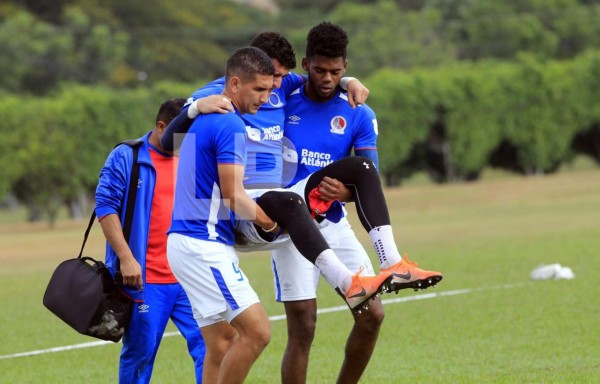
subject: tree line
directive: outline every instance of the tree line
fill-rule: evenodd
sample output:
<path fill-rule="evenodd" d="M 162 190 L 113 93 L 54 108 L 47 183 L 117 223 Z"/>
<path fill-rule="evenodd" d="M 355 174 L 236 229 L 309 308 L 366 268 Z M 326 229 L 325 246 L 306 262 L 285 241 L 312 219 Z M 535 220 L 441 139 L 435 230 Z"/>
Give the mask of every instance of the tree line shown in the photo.
<path fill-rule="evenodd" d="M 92 195 L 101 165 L 111 148 L 121 140 L 138 137 L 153 127 L 156 108 L 167 97 L 186 97 L 204 80 L 222 76 L 225 60 L 235 48 L 246 45 L 257 32 L 270 29 L 282 32 L 295 46 L 298 60 L 302 59 L 307 30 L 320 21 L 327 20 L 341 25 L 350 35 L 348 75 L 360 77 L 371 90 L 369 103 L 377 113 L 380 131 L 381 172 L 388 185 L 397 185 L 414 172 L 426 171 L 437 183 L 477 179 L 485 167 L 500 167 L 525 175 L 553 172 L 578 152 L 600 161 L 600 52 L 600 0 L 294 0 L 264 1 L 270 9 L 249 7 L 244 0 L 205 0 L 197 2 L 178 0 L 4 0 L 0 6 L 0 110 L 2 114 L 0 152 L 4 165 L 0 172 L 0 201 L 11 195 L 28 208 L 29 218 L 55 220 L 58 210 L 66 204 L 75 216 Z"/>
<path fill-rule="evenodd" d="M 205 0 L 192 2 L 181 0 L 4 0 L 0 6 L 0 84 L 0 91 L 38 95 L 49 93 L 63 81 L 123 88 L 146 87 L 161 81 L 193 82 L 203 78 L 214 78 L 222 75 L 222 65 L 234 49 L 247 44 L 256 33 L 270 29 L 279 31 L 292 41 L 299 59 L 303 56 L 308 29 L 324 19 L 339 24 L 349 33 L 350 41 L 348 56 L 352 73 L 365 78 L 381 68 L 405 69 L 446 66 L 458 61 L 474 61 L 488 59 L 515 60 L 520 52 L 528 52 L 543 60 L 573 58 L 591 48 L 600 49 L 600 0 L 269 0 L 262 0 L 272 11 L 246 5 L 260 0 Z"/>
<path fill-rule="evenodd" d="M 461 63 L 440 69 L 406 71 L 382 70 L 365 80 L 371 91 L 369 102 L 378 116 L 379 130 L 380 171 L 388 185 L 397 185 L 414 172 L 425 171 L 437 182 L 476 180 L 485 167 L 499 167 L 522 174 L 551 173 L 577 153 L 585 154 L 600 162 L 600 50 L 566 61 L 542 62 L 530 55 L 523 55 L 517 62 Z M 28 207 L 31 220 L 44 216 L 53 222 L 59 208 L 65 205 L 75 209 L 93 194 L 100 168 L 112 147 L 122 140 L 139 137 L 153 128 L 157 106 L 168 97 L 187 97 L 194 88 L 180 83 L 158 83 L 154 87 L 124 91 L 102 87 L 68 86 L 42 98 L 8 96 L 0 97 L 0 113 L 2 117 L 0 151 L 4 165 L 0 181 L 0 195 L 11 194 Z"/>

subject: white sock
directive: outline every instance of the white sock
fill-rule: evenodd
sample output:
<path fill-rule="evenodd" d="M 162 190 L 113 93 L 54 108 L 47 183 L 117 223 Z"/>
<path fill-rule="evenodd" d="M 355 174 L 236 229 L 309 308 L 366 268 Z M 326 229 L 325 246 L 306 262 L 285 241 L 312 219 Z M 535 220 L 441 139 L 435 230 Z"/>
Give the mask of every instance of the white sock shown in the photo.
<path fill-rule="evenodd" d="M 323 276 L 332 287 L 341 289 L 344 294 L 349 288 L 351 283 L 352 273 L 338 258 L 331 249 L 326 249 L 316 258 L 315 263 Z"/>
<path fill-rule="evenodd" d="M 394 239 L 391 225 L 383 225 L 385 226 L 375 227 L 369 233 L 370 237 L 379 259 L 380 268 L 388 268 L 397 263 L 402 259 Z"/>

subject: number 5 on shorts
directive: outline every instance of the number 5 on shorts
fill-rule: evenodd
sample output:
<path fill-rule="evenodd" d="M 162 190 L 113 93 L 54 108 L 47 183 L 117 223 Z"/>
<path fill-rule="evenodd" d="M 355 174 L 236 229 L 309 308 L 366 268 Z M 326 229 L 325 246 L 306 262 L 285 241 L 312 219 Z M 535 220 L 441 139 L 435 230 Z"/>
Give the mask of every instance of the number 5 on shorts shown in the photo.
<path fill-rule="evenodd" d="M 232 262 L 232 265 L 234 272 L 240 276 L 238 280 L 237 278 L 237 281 L 243 281 L 244 279 L 243 275 L 241 270 L 236 267 L 235 263 Z"/>

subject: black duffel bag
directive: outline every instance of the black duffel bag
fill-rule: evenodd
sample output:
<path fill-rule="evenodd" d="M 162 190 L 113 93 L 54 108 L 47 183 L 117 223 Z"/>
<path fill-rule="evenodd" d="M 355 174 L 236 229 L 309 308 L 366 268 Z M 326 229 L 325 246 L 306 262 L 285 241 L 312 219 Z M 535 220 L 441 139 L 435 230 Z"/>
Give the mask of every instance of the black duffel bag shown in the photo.
<path fill-rule="evenodd" d="M 133 302 L 119 290 L 115 281 L 121 279 L 118 271 L 114 280 L 109 270 L 102 261 L 98 261 L 90 257 L 82 257 L 84 247 L 96 216 L 93 211 L 83 239 L 83 243 L 78 257 L 64 261 L 55 270 L 46 289 L 43 299 L 43 304 L 53 313 L 81 334 L 88 335 L 99 339 L 117 342 L 121 339 L 129 322 Z M 132 172 L 131 172 L 125 218 L 123 225 L 123 232 L 127 242 L 130 238 L 139 174 L 139 166 L 137 162 L 138 151 L 141 141 L 128 141 L 122 143 L 132 147 L 133 153 Z"/>
<path fill-rule="evenodd" d="M 55 270 L 47 287 L 42 303 L 52 312 L 78 332 L 87 335 L 104 340 L 118 342 L 122 337 L 130 318 L 132 301 L 120 292 L 113 280 L 110 272 L 103 262 L 95 260 L 90 257 L 80 257 L 63 261 Z"/>

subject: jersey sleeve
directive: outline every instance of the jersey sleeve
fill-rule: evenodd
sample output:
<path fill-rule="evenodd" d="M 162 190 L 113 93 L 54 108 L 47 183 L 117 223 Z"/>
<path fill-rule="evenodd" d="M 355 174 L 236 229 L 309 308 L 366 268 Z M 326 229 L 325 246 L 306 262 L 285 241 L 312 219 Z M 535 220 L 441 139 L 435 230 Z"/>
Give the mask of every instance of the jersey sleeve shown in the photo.
<path fill-rule="evenodd" d="M 305 81 L 303 76 L 292 72 L 291 72 L 283 78 L 281 88 L 284 94 L 288 96 L 294 91 L 303 85 Z"/>
<path fill-rule="evenodd" d="M 215 80 L 209 83 L 195 91 L 191 96 L 193 100 L 197 100 L 197 99 L 213 95 L 222 93 L 225 86 L 225 77 L 220 78 Z"/>
<path fill-rule="evenodd" d="M 213 139 L 215 147 L 217 164 L 226 164 L 245 165 L 247 160 L 246 138 L 245 125 L 241 119 L 236 115 L 232 113 L 228 113 L 226 118 L 219 119 L 219 123 L 215 130 Z"/>
<path fill-rule="evenodd" d="M 357 122 L 359 128 L 355 131 L 353 143 L 354 150 L 377 150 L 378 126 L 375 114 L 371 108 L 364 104 L 359 107 L 358 113 L 359 113 Z"/>
<path fill-rule="evenodd" d="M 190 103 L 195 100 L 212 95 L 222 93 L 224 87 L 225 81 L 224 77 L 219 79 L 215 80 L 199 89 L 194 92 L 186 104 L 175 118 L 168 125 L 161 139 L 161 146 L 168 151 L 172 151 L 179 147 L 180 143 L 176 143 L 176 134 L 184 134 L 188 132 L 194 120 L 189 118 L 187 113 Z"/>

